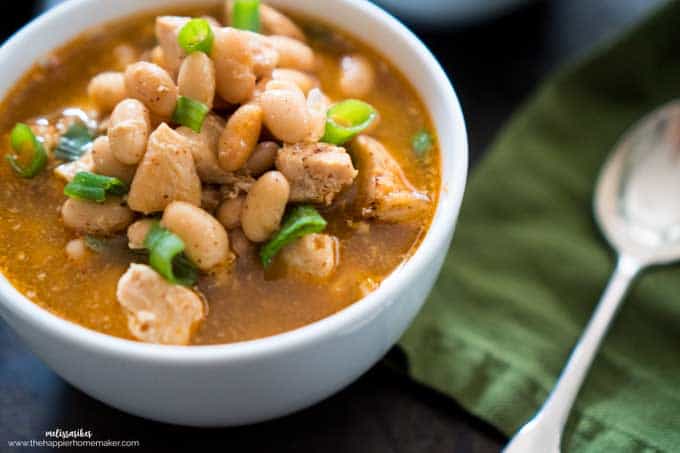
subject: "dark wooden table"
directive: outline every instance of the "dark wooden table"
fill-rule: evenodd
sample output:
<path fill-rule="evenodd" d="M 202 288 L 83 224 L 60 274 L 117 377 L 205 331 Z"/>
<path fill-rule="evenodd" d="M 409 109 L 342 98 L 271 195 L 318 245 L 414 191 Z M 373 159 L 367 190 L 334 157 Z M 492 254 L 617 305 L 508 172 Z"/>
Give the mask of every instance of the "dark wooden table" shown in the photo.
<path fill-rule="evenodd" d="M 468 414 L 451 399 L 410 382 L 381 363 L 347 389 L 310 409 L 286 418 L 246 428 L 211 430 L 197 430 L 159 424 L 124 414 L 89 398 L 62 381 L 25 348 L 4 323 L 0 320 L 0 451 L 7 449 L 7 440 L 39 438 L 47 429 L 91 429 L 98 439 L 138 439 L 145 451 L 202 451 L 204 446 L 219 446 L 223 451 L 240 452 L 414 452 L 497 452 L 506 439 L 492 427 Z M 636 20 L 663 0 L 547 0 L 536 2 L 521 10 L 491 22 L 471 27 L 436 31 L 417 28 L 417 32 L 440 60 L 449 74 L 460 97 L 467 119 L 473 167 L 502 125 L 521 104 L 544 76 L 558 65 L 574 59 Z M 5 38 L 34 14 L 39 7 L 26 0 L 19 2 L 2 2 L 0 9 L 0 34 Z"/>

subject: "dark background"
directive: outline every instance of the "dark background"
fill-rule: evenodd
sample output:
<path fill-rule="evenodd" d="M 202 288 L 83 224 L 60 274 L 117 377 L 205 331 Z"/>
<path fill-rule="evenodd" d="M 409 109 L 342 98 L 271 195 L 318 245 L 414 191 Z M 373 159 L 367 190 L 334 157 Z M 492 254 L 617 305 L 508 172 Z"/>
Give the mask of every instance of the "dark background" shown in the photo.
<path fill-rule="evenodd" d="M 379 364 L 347 389 L 310 409 L 286 418 L 245 428 L 214 430 L 198 430 L 158 424 L 124 414 L 95 401 L 69 386 L 47 368 L 21 344 L 5 324 L 0 320 L 0 452 L 7 447 L 7 440 L 39 439 L 47 429 L 91 429 L 97 439 L 139 439 L 144 450 L 171 451 L 200 451 L 208 445 L 232 452 L 392 452 L 396 453 L 447 452 L 497 452 L 507 439 L 492 427 L 468 414 L 452 400 L 411 382 L 384 363 Z M 535 2 L 524 8 L 487 23 L 436 31 L 415 27 L 416 32 L 434 52 L 452 79 L 466 114 L 473 168 L 503 124 L 551 70 L 559 65 L 573 60 L 637 20 L 663 0 L 547 0 Z M 2 1 L 0 8 L 0 41 L 4 40 L 40 10 L 39 2 L 21 0 L 16 2 Z"/>

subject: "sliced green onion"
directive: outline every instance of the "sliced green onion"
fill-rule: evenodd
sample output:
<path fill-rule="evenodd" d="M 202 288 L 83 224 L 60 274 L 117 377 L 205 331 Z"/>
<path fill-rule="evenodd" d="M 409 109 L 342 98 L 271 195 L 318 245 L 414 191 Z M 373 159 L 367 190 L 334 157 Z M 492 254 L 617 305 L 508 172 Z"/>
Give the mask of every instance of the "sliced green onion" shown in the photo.
<path fill-rule="evenodd" d="M 126 194 L 128 190 L 127 186 L 118 178 L 105 176 L 87 172 L 78 172 L 75 176 L 72 181 L 67 184 L 64 189 L 64 194 L 72 198 L 98 202 L 100 203 L 106 200 L 107 195 L 120 196 Z"/>
<path fill-rule="evenodd" d="M 331 107 L 328 111 L 326 124 L 325 135 L 320 141 L 337 145 L 341 145 L 347 142 L 364 130 L 370 126 L 377 117 L 377 111 L 369 104 L 359 100 L 351 99 L 339 103 Z"/>
<path fill-rule="evenodd" d="M 47 163 L 47 154 L 42 144 L 34 134 L 30 127 L 23 123 L 19 123 L 12 129 L 10 139 L 11 145 L 16 155 L 6 155 L 5 159 L 16 173 L 23 178 L 31 178 L 35 176 L 44 169 Z M 32 153 L 31 161 L 25 167 L 18 161 L 18 156 L 27 153 Z"/>
<path fill-rule="evenodd" d="M 428 131 L 423 129 L 415 134 L 412 139 L 411 145 L 413 150 L 418 157 L 422 158 L 431 150 L 434 145 L 434 138 Z"/>
<path fill-rule="evenodd" d="M 272 239 L 261 248 L 260 253 L 261 260 L 265 268 L 271 264 L 273 258 L 282 248 L 303 236 L 308 234 L 322 232 L 328 224 L 313 206 L 296 206 L 289 211 L 285 218 L 281 228 Z"/>
<path fill-rule="evenodd" d="M 210 110 L 208 106 L 200 102 L 184 96 L 180 96 L 177 101 L 176 108 L 172 118 L 175 123 L 188 127 L 199 134 L 206 116 Z"/>
<path fill-rule="evenodd" d="M 237 0 L 234 2 L 230 24 L 234 28 L 256 32 L 260 32 L 260 14 L 259 12 L 260 0 Z"/>
<path fill-rule="evenodd" d="M 181 48 L 188 54 L 199 51 L 209 54 L 212 50 L 214 39 L 214 34 L 209 22 L 205 19 L 200 18 L 196 18 L 188 21 L 181 29 L 178 35 L 178 42 Z"/>
<path fill-rule="evenodd" d="M 185 247 L 184 243 L 179 237 L 168 230 L 160 226 L 159 222 L 155 221 L 145 239 L 144 246 L 150 251 L 149 260 L 151 267 L 167 280 L 172 283 L 184 286 L 193 286 L 198 279 L 198 271 L 193 264 L 183 253 Z"/>
<path fill-rule="evenodd" d="M 94 137 L 88 128 L 84 124 L 77 122 L 70 126 L 66 132 L 62 135 L 56 148 L 54 154 L 56 158 L 65 161 L 74 161 L 81 157 L 91 146 L 94 139 Z"/>

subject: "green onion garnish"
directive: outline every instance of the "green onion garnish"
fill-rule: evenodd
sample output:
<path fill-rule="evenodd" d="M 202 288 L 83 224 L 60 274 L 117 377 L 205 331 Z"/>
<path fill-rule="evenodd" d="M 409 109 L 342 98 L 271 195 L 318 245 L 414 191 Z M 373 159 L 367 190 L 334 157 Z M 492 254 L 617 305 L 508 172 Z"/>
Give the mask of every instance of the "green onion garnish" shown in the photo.
<path fill-rule="evenodd" d="M 14 171 L 20 176 L 24 178 L 31 178 L 35 176 L 44 169 L 47 163 L 47 154 L 42 144 L 34 134 L 30 127 L 22 123 L 18 123 L 11 132 L 10 140 L 12 148 L 16 155 L 6 155 L 5 158 Z M 18 160 L 18 156 L 26 153 L 31 153 L 32 157 L 30 162 L 27 166 L 23 166 Z"/>
<path fill-rule="evenodd" d="M 423 129 L 415 134 L 412 139 L 411 145 L 413 150 L 418 157 L 422 158 L 431 150 L 434 145 L 434 138 L 428 131 Z"/>
<path fill-rule="evenodd" d="M 159 222 L 155 221 L 145 239 L 144 246 L 150 251 L 149 260 L 150 266 L 171 283 L 186 286 L 193 286 L 196 282 L 198 278 L 198 272 L 195 266 L 191 262 L 183 253 L 185 247 L 184 243 L 179 237 L 168 230 L 160 226 Z"/>
<path fill-rule="evenodd" d="M 260 0 L 235 0 L 233 7 L 231 21 L 231 26 L 238 29 L 247 30 L 255 32 L 260 32 L 260 14 L 259 12 Z"/>
<path fill-rule="evenodd" d="M 64 189 L 64 194 L 72 198 L 98 202 L 100 203 L 106 200 L 106 195 L 120 196 L 126 194 L 128 190 L 127 186 L 118 178 L 105 176 L 87 172 L 78 172 L 75 176 L 72 181 L 67 184 Z"/>
<path fill-rule="evenodd" d="M 54 154 L 56 158 L 65 161 L 74 161 L 81 157 L 91 146 L 94 138 L 89 129 L 84 124 L 77 122 L 70 126 L 66 132 L 62 135 L 56 148 Z"/>
<path fill-rule="evenodd" d="M 370 126 L 377 116 L 376 110 L 369 104 L 359 100 L 351 99 L 339 103 L 333 106 L 328 110 L 327 115 L 325 134 L 321 141 L 336 145 L 342 145 Z"/>
<path fill-rule="evenodd" d="M 209 54 L 212 50 L 214 38 L 214 34 L 209 22 L 205 19 L 200 18 L 196 18 L 188 21 L 181 29 L 178 35 L 178 42 L 181 48 L 188 54 L 199 51 Z"/>
<path fill-rule="evenodd" d="M 206 116 L 210 110 L 208 106 L 200 102 L 184 96 L 179 96 L 172 120 L 176 123 L 188 127 L 199 134 Z"/>
<path fill-rule="evenodd" d="M 261 248 L 260 253 L 261 260 L 265 268 L 271 264 L 273 258 L 282 248 L 303 236 L 308 234 L 321 232 L 326 228 L 327 223 L 315 208 L 311 206 L 296 206 L 289 211 L 285 218 L 281 228 L 272 239 Z"/>

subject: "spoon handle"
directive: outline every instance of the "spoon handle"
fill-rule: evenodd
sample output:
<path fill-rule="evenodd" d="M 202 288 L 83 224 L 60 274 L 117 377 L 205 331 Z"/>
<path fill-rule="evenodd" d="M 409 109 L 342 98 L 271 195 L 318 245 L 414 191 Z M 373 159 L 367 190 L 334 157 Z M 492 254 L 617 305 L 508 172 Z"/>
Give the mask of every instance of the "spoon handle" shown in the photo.
<path fill-rule="evenodd" d="M 616 268 L 602 297 L 584 332 L 575 347 L 552 392 L 536 416 L 515 435 L 504 451 L 506 453 L 555 453 L 560 451 L 560 442 L 563 429 L 577 395 L 602 341 L 631 283 L 642 267 L 639 262 L 626 256 L 620 256 Z"/>

